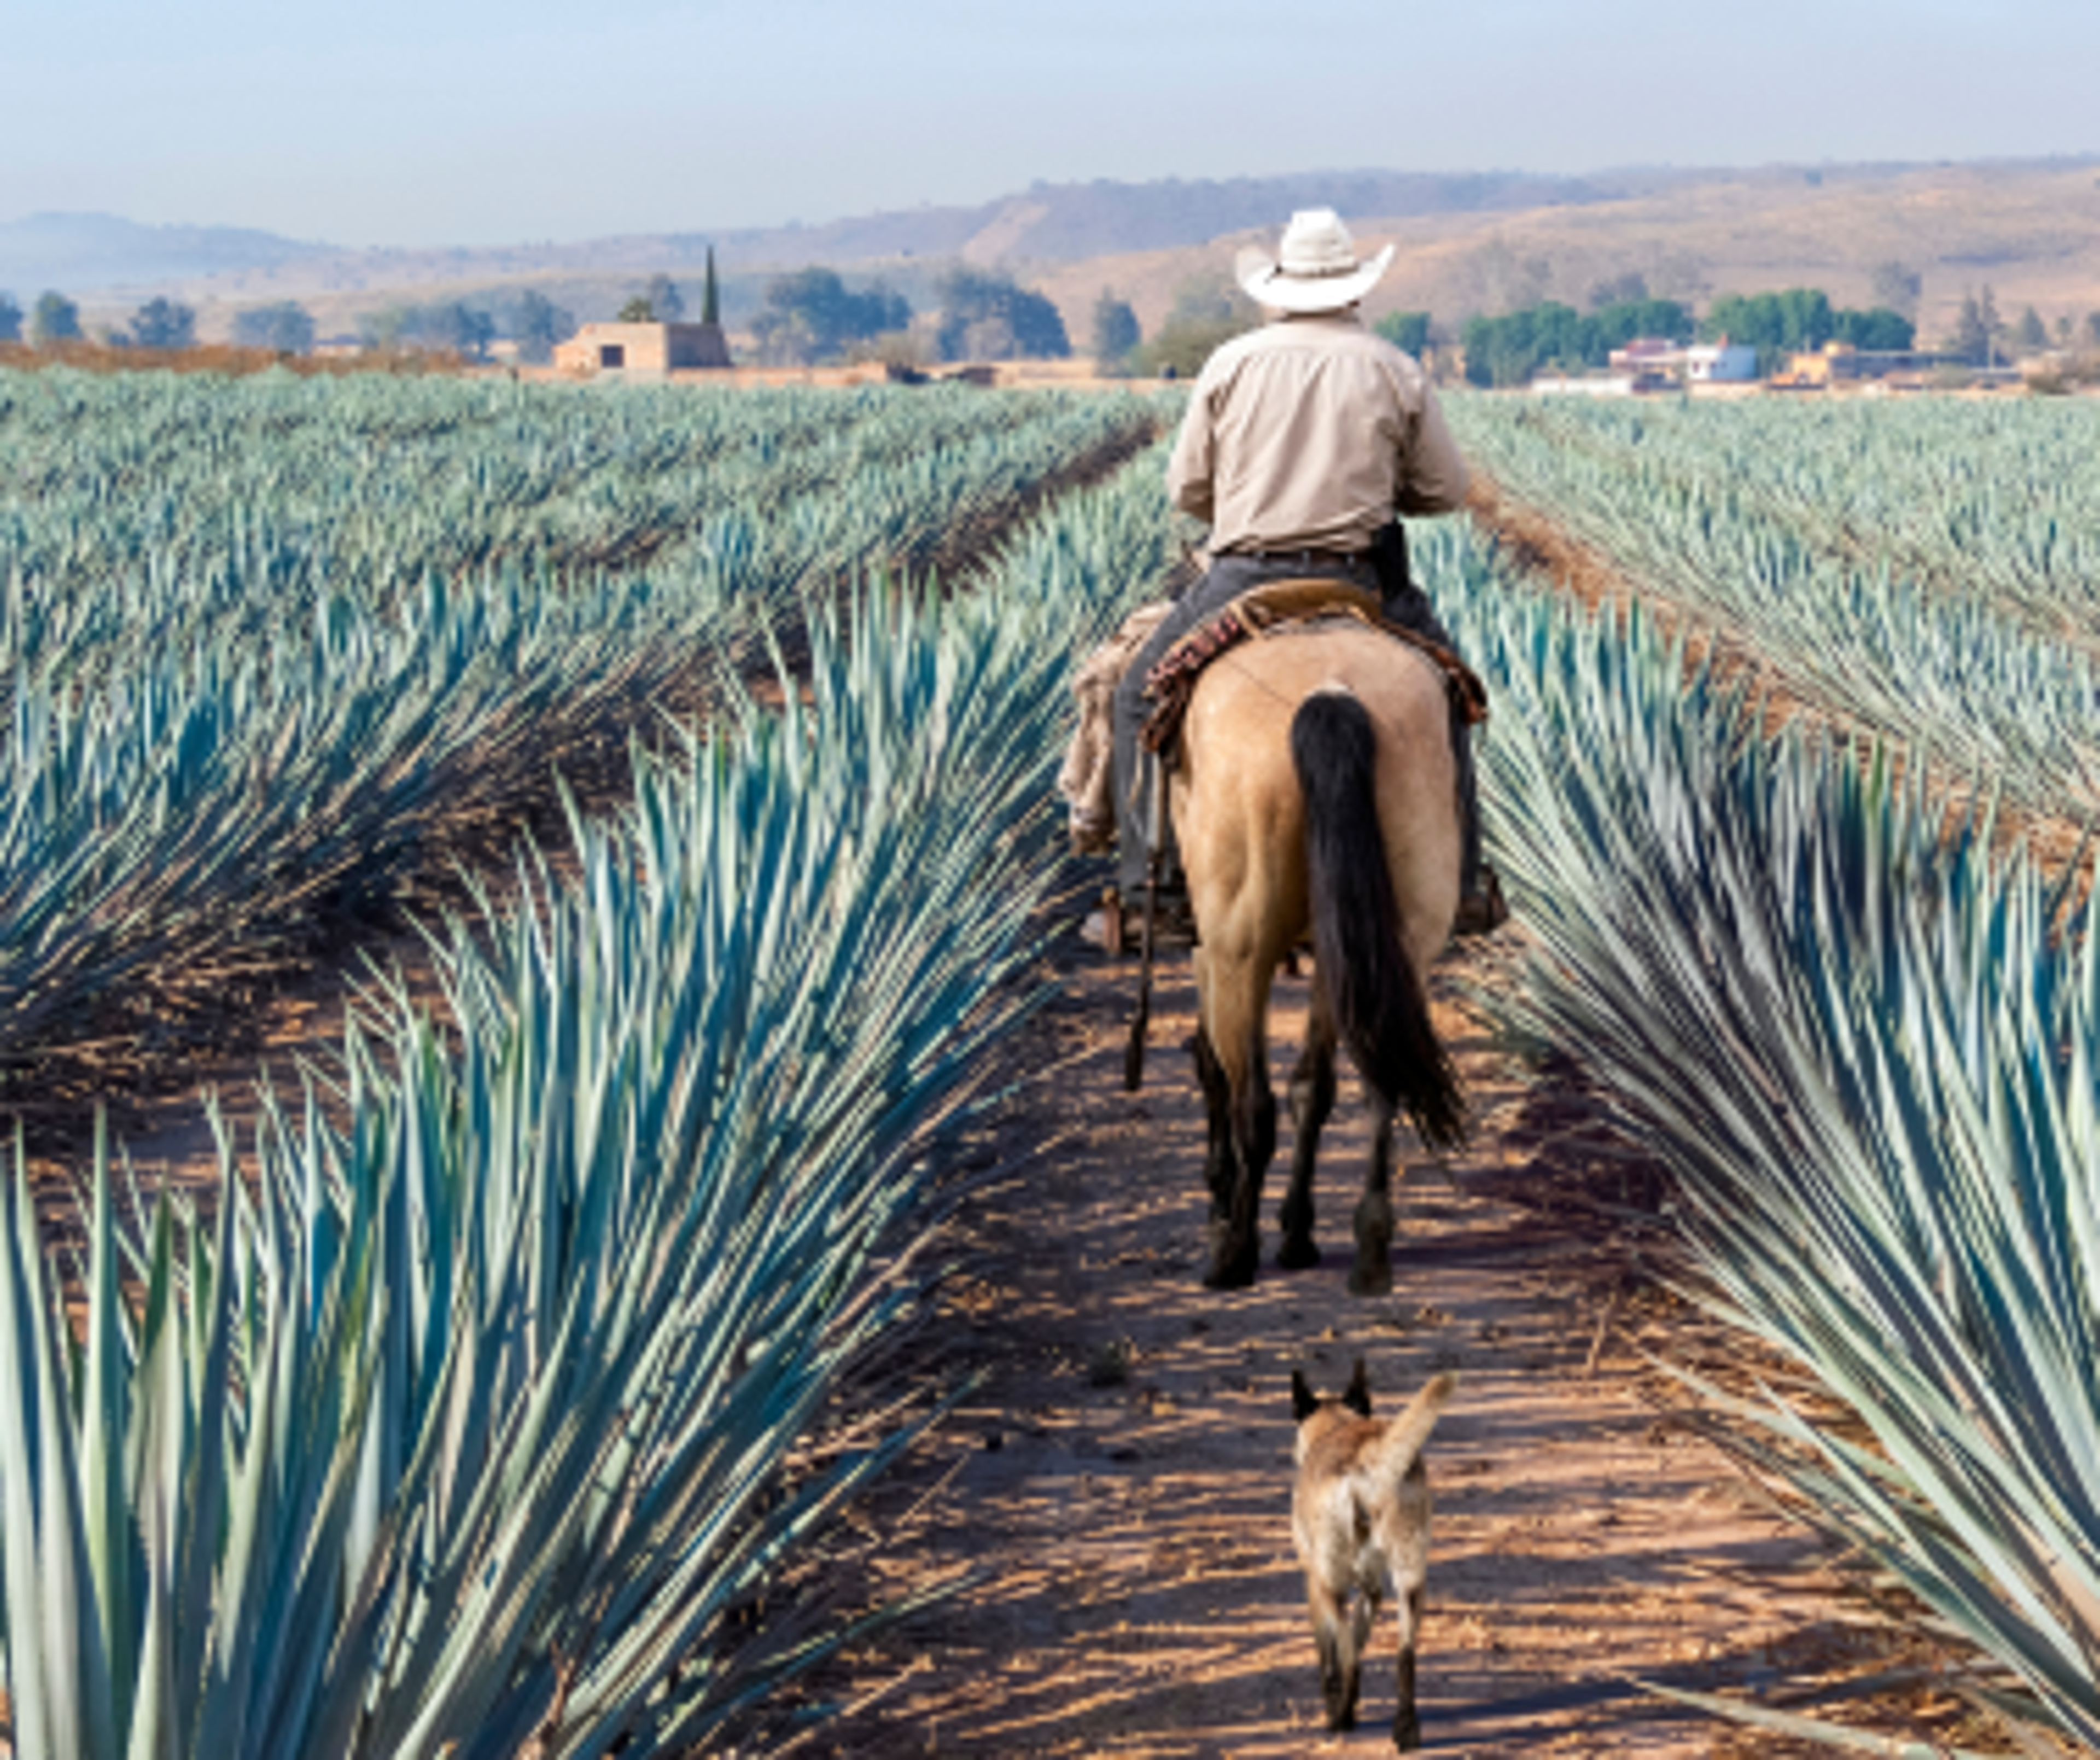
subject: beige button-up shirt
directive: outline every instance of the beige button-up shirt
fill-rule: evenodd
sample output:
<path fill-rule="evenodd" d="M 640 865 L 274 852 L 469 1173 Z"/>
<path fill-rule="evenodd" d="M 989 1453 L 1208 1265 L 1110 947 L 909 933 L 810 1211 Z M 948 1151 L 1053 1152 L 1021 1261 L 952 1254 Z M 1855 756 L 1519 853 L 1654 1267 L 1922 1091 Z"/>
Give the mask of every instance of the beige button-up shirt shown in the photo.
<path fill-rule="evenodd" d="M 1217 348 L 1198 375 L 1167 470 L 1167 490 L 1176 505 L 1210 524 L 1211 554 L 1302 549 L 1361 550 L 1396 513 L 1431 515 L 1461 505 L 1469 475 L 1427 377 L 1415 360 L 1370 330 L 1354 308 L 1339 313 L 1292 316 L 1269 323 Z"/>

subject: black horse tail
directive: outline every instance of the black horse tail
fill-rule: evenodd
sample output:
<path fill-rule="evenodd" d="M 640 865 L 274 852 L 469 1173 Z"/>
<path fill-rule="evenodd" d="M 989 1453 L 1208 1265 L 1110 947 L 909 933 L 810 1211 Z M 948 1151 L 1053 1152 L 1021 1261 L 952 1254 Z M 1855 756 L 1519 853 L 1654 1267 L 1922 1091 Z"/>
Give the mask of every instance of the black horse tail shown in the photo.
<path fill-rule="evenodd" d="M 1291 752 L 1305 805 L 1314 951 L 1339 1034 L 1364 1078 L 1390 1106 L 1406 1113 L 1425 1142 L 1434 1147 L 1455 1146 L 1463 1138 L 1463 1101 L 1455 1069 L 1434 1030 L 1422 982 L 1404 946 L 1380 827 L 1374 780 L 1375 732 L 1364 704 L 1342 689 L 1325 689 L 1301 702 L 1291 724 Z"/>

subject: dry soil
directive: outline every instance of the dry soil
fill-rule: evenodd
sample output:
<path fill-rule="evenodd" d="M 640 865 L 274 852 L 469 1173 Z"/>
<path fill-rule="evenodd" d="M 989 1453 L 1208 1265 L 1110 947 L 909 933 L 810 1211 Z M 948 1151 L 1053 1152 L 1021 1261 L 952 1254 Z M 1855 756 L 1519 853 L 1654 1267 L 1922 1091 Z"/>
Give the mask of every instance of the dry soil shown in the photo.
<path fill-rule="evenodd" d="M 1734 1346 L 1657 1286 L 1639 1211 L 1656 1198 L 1657 1174 L 1612 1136 L 1566 1071 L 1541 1073 L 1499 1046 L 1467 990 L 1502 982 L 1515 931 L 1447 958 L 1434 979 L 1440 1025 L 1456 1049 L 1476 1121 L 1471 1147 L 1438 1164 L 1410 1154 L 1392 1296 L 1359 1300 L 1346 1293 L 1348 1220 L 1369 1139 L 1351 1083 L 1329 1133 L 1319 1190 L 1324 1264 L 1222 1295 L 1200 1288 L 1202 1117 L 1185 1052 L 1194 999 L 1185 955 L 1162 973 L 1146 1085 L 1128 1094 L 1121 1077 L 1132 968 L 1066 942 L 1058 999 L 1029 1041 L 1036 1072 L 999 1118 L 993 1145 L 1008 1173 L 964 1206 L 955 1242 L 964 1266 L 923 1348 L 944 1374 L 977 1373 L 978 1390 L 857 1518 L 868 1542 L 850 1590 L 872 1602 L 954 1578 L 952 1593 L 855 1648 L 801 1691 L 817 1720 L 777 1750 L 825 1755 L 1282 1755 L 1389 1752 L 1393 1626 L 1374 1636 L 1360 1730 L 1328 1735 L 1289 1532 L 1292 1367 L 1331 1392 L 1363 1356 L 1376 1398 L 1396 1405 L 1436 1370 L 1457 1369 L 1462 1386 L 1428 1450 L 1436 1508 L 1420 1697 L 1426 1750 L 1469 1755 L 1780 1753 L 1794 1745 L 1687 1714 L 1633 1685 L 1636 1678 L 1780 1703 L 1826 1698 L 1887 1665 L 1889 1651 L 1819 1542 L 1783 1518 L 1717 1451 L 1660 1414 L 1655 1352 L 1683 1361 L 1727 1359 Z M 1286 977 L 1273 1027 L 1279 1069 L 1304 1026 L 1304 980 Z M 1880 1718 L 1913 1730 L 1935 1708 L 1916 1693 Z M 1280 1164 L 1264 1208 L 1271 1250 Z"/>

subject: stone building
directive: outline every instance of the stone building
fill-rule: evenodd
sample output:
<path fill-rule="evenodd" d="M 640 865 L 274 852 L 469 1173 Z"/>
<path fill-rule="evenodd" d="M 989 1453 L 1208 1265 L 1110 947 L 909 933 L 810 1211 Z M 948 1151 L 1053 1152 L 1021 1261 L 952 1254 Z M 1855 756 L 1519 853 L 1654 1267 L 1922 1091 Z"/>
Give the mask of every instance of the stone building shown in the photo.
<path fill-rule="evenodd" d="M 655 377 L 681 370 L 730 368 L 732 363 L 720 323 L 600 322 L 584 324 L 575 337 L 554 348 L 554 366 L 563 373 L 586 377 L 615 372 L 629 377 Z"/>

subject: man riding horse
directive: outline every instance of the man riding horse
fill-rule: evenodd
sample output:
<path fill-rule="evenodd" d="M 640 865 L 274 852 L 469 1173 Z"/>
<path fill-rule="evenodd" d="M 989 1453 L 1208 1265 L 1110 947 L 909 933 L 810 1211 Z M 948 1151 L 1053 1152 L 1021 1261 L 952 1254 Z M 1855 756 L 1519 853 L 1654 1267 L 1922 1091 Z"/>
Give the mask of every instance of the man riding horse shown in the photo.
<path fill-rule="evenodd" d="M 1140 897 L 1146 880 L 1149 810 L 1136 757 L 1148 674 L 1175 642 L 1253 587 L 1281 579 L 1331 578 L 1378 593 L 1386 618 L 1448 649 L 1453 646 L 1425 593 L 1409 578 L 1404 534 L 1395 515 L 1445 514 L 1462 505 L 1469 477 L 1427 376 L 1416 361 L 1365 325 L 1359 303 L 1390 264 L 1392 246 L 1362 262 L 1339 216 L 1324 208 L 1294 214 L 1277 258 L 1242 261 L 1241 285 L 1277 320 L 1224 344 L 1208 359 L 1194 385 L 1167 473 L 1175 504 L 1210 526 L 1207 571 L 1174 605 L 1126 671 L 1113 704 L 1119 891 L 1124 902 Z M 1469 728 L 1455 712 L 1451 731 L 1463 808 L 1459 933 L 1485 933 L 1507 917 L 1495 878 L 1482 861 Z"/>

